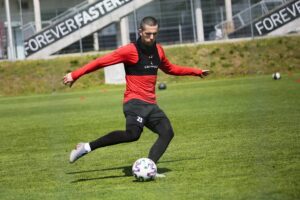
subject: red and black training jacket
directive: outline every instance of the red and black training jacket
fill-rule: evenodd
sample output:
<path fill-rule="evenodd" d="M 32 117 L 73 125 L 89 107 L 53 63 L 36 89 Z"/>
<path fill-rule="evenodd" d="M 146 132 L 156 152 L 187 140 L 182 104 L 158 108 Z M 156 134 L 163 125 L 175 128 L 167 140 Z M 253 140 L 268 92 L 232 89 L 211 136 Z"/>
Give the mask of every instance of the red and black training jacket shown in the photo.
<path fill-rule="evenodd" d="M 121 47 L 114 51 L 104 56 L 98 58 L 91 62 L 76 70 L 71 73 L 73 79 L 75 80 L 85 74 L 92 72 L 101 68 L 119 63 L 124 63 L 126 75 L 126 90 L 124 94 L 124 103 L 132 99 L 138 99 L 154 104 L 156 103 L 155 87 L 157 78 L 157 74 L 158 68 L 164 72 L 171 75 L 181 76 L 188 75 L 194 76 L 198 76 L 202 74 L 202 70 L 194 68 L 176 65 L 169 62 L 165 55 L 163 48 L 159 44 L 155 44 L 155 48 L 150 54 L 145 53 L 142 48 L 138 44 L 139 40 L 135 43 L 131 43 L 125 46 Z"/>

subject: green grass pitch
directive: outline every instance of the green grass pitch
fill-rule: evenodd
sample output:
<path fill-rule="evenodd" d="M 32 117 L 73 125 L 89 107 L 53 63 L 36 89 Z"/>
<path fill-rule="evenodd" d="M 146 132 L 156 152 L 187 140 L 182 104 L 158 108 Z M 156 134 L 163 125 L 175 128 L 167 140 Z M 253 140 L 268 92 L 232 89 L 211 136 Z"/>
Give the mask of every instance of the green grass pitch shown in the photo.
<path fill-rule="evenodd" d="M 137 158 L 148 156 L 148 151 L 157 136 L 146 129 L 138 142 L 123 144 L 96 150 L 73 164 L 68 163 L 69 153 L 77 142 L 94 140 L 110 131 L 124 128 L 124 117 L 122 111 L 122 101 L 124 86 L 112 86 L 80 92 L 70 92 L 48 95 L 40 95 L 16 97 L 0 97 L 0 161 L 0 199 L 144 199 L 229 199 L 267 199 L 300 199 L 300 87 L 299 74 L 290 75 L 284 74 L 281 80 L 275 81 L 269 76 L 261 76 L 213 80 L 196 80 L 189 82 L 168 84 L 168 89 L 164 91 L 157 91 L 159 105 L 168 115 L 173 125 L 175 136 L 168 149 L 158 164 L 159 171 L 166 174 L 166 178 L 144 183 L 135 182 L 131 174 L 131 165 Z"/>

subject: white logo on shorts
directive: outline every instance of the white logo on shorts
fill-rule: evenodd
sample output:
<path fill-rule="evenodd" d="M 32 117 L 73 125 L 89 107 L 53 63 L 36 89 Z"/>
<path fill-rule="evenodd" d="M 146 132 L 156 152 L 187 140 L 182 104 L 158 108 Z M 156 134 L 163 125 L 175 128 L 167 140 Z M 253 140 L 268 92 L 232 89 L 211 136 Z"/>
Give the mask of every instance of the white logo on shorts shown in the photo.
<path fill-rule="evenodd" d="M 137 116 L 137 120 L 140 124 L 141 123 L 143 122 L 143 118 L 139 116 Z"/>

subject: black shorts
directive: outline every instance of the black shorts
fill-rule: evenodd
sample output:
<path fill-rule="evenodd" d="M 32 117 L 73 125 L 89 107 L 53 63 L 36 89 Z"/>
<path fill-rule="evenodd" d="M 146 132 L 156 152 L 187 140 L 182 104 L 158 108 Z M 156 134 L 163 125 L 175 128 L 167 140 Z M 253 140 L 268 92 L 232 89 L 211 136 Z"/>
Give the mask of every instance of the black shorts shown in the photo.
<path fill-rule="evenodd" d="M 126 118 L 126 126 L 132 126 L 132 125 L 141 127 L 142 128 L 145 126 L 151 130 L 155 132 L 157 132 L 155 129 L 156 125 L 162 122 L 165 123 L 170 124 L 170 122 L 168 118 L 164 112 L 155 104 L 151 104 L 137 99 L 132 99 L 124 104 L 123 107 L 123 111 Z"/>

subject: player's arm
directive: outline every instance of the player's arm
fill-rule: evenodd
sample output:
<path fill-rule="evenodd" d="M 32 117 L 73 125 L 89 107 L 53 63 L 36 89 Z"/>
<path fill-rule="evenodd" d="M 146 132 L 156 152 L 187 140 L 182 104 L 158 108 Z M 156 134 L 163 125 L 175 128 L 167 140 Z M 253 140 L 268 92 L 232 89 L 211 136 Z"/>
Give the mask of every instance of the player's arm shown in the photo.
<path fill-rule="evenodd" d="M 65 85 L 69 85 L 71 87 L 75 81 L 84 75 L 90 73 L 106 66 L 107 66 L 119 63 L 124 61 L 123 60 L 122 57 L 115 51 L 113 52 L 108 54 L 102 57 L 100 57 L 92 61 L 80 68 L 76 70 L 65 75 L 63 81 Z"/>
<path fill-rule="evenodd" d="M 208 70 L 194 68 L 185 66 L 181 66 L 173 64 L 167 59 L 164 52 L 161 46 L 159 50 L 161 54 L 161 62 L 160 69 L 164 72 L 171 75 L 182 76 L 188 75 L 193 76 L 198 76 L 202 78 L 205 76 L 209 75 L 210 71 Z"/>
<path fill-rule="evenodd" d="M 63 83 L 66 85 L 72 86 L 77 79 L 84 75 L 92 72 L 105 67 L 119 63 L 134 62 L 136 58 L 136 53 L 131 50 L 133 50 L 132 45 L 127 45 L 125 46 L 120 48 L 110 53 L 96 59 L 92 61 L 80 68 L 72 72 L 65 75 L 63 79 Z"/>

